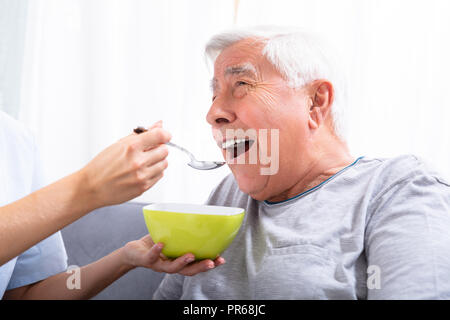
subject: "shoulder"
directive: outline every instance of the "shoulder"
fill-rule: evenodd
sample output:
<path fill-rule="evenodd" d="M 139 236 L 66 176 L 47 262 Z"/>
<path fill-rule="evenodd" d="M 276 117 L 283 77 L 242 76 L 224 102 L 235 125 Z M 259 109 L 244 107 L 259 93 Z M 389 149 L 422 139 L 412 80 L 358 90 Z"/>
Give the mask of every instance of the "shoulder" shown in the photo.
<path fill-rule="evenodd" d="M 1 130 L 0 138 L 3 136 L 5 143 L 11 146 L 22 149 L 24 148 L 29 149 L 33 149 L 35 143 L 33 135 L 30 130 L 25 127 L 22 123 L 16 120 L 4 112 L 0 110 L 0 132 Z"/>
<path fill-rule="evenodd" d="M 421 188 L 439 188 L 443 190 L 448 189 L 449 185 L 444 176 L 437 171 L 428 161 L 415 155 L 408 154 L 390 158 L 383 158 L 363 157 L 343 175 L 341 179 L 349 189 L 354 191 L 372 204 L 382 197 L 396 192 L 396 191 L 420 187 Z"/>
<path fill-rule="evenodd" d="M 448 182 L 426 159 L 413 155 L 409 154 L 387 159 L 380 158 L 376 159 L 379 163 L 375 170 L 376 184 L 378 184 L 376 197 L 380 197 L 385 193 L 392 189 L 397 189 L 408 186 L 425 188 L 434 186 L 438 186 L 444 188 L 444 190 L 450 186 Z"/>
<path fill-rule="evenodd" d="M 353 184 L 357 184 L 364 187 L 364 198 L 369 197 L 372 202 L 386 195 L 405 188 L 434 188 L 436 187 L 445 190 L 449 188 L 449 184 L 445 177 L 440 173 L 425 159 L 411 154 L 407 154 L 391 158 L 372 158 L 366 157 L 359 161 L 357 166 L 353 167 L 350 173 L 346 174 L 346 179 Z"/>
<path fill-rule="evenodd" d="M 398 157 L 387 159 L 379 159 L 380 162 L 373 177 L 373 191 L 369 208 L 369 216 L 373 222 L 393 216 L 397 217 L 407 215 L 411 217 L 415 214 L 416 217 L 425 215 L 429 216 L 432 215 L 441 218 L 450 212 L 450 185 L 446 179 L 426 160 L 420 157 L 412 155 L 403 155 Z"/>
<path fill-rule="evenodd" d="M 395 179 L 400 179 L 405 178 L 416 175 L 425 174 L 434 176 L 438 175 L 438 174 L 431 164 L 425 159 L 415 155 L 408 154 L 390 158 L 377 158 L 378 161 L 380 161 L 380 167 L 384 175 L 385 176 L 389 176 Z"/>
<path fill-rule="evenodd" d="M 0 203 L 9 203 L 25 196 L 38 188 L 42 187 L 44 183 L 39 154 L 33 135 L 25 126 L 5 113 L 0 111 L 0 166 L 3 172 L 2 177 L 8 187 L 0 196 Z"/>

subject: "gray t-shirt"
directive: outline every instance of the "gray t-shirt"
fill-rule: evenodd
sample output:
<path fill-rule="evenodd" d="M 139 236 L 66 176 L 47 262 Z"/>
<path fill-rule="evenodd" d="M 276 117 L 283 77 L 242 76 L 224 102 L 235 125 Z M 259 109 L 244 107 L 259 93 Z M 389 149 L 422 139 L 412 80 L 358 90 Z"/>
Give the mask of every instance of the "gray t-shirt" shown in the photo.
<path fill-rule="evenodd" d="M 246 213 L 243 224 L 232 244 L 222 255 L 228 263 L 210 271 L 189 278 L 177 274 L 166 275 L 154 297 L 158 299 L 450 299 L 450 185 L 415 156 L 401 156 L 390 159 L 360 158 L 354 163 L 319 185 L 291 199 L 277 203 L 255 200 L 240 191 L 232 175 L 226 177 L 211 194 L 208 204 L 239 207 L 245 208 Z"/>

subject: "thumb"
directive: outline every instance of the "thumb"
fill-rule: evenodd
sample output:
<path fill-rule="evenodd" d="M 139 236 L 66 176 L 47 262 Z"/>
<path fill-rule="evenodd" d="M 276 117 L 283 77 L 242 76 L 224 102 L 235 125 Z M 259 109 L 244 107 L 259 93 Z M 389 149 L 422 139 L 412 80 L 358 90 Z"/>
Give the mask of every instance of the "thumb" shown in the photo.
<path fill-rule="evenodd" d="M 145 255 L 145 260 L 148 264 L 152 264 L 156 262 L 160 257 L 161 252 L 163 245 L 159 243 L 157 244 L 155 244 Z"/>
<path fill-rule="evenodd" d="M 147 129 L 150 130 L 156 128 L 162 128 L 163 122 L 164 121 L 160 120 L 156 122 Z"/>

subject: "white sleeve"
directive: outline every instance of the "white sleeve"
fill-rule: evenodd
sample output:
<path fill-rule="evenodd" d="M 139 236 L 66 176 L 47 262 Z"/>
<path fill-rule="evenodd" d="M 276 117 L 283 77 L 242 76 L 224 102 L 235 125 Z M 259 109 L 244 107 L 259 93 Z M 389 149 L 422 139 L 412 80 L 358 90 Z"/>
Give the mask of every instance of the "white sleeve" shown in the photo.
<path fill-rule="evenodd" d="M 67 255 L 61 234 L 57 232 L 29 249 L 18 256 L 14 270 L 6 290 L 24 286 L 44 279 L 56 274 L 63 272 L 67 269 Z M 30 193 L 43 187 L 45 182 L 42 169 L 42 165 L 38 150 L 33 140 L 33 174 Z"/>

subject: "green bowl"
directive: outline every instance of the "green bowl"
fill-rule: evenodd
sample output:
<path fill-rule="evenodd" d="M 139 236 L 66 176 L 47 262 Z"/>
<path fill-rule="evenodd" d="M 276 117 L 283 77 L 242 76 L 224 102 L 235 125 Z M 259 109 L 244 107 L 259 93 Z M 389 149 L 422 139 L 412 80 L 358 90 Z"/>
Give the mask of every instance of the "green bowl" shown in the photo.
<path fill-rule="evenodd" d="M 231 243 L 236 235 L 242 223 L 245 212 L 242 208 L 188 204 L 170 203 L 156 203 L 144 207 L 143 212 L 146 224 L 149 232 L 152 238 L 155 243 L 161 242 L 165 244 L 162 253 L 169 258 L 176 258 L 185 254 L 190 253 L 194 254 L 197 260 L 206 259 L 214 259 L 220 255 Z"/>

